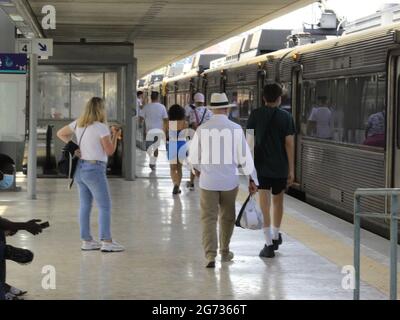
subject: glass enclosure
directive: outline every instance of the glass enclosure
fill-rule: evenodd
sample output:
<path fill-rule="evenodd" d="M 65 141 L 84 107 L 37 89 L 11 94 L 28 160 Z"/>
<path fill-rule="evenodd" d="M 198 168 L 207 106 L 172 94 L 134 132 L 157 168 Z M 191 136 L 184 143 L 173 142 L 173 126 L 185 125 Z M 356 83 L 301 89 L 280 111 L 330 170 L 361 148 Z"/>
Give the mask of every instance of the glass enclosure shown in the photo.
<path fill-rule="evenodd" d="M 108 120 L 117 120 L 118 89 L 117 84 L 117 72 L 85 73 L 46 72 L 39 72 L 39 79 L 40 105 L 39 115 L 39 119 L 67 120 L 72 119 L 76 119 L 81 113 L 88 100 L 94 96 L 104 97 L 108 116 Z"/>
<path fill-rule="evenodd" d="M 104 97 L 104 74 L 100 73 L 93 73 L 89 74 L 85 73 L 71 73 L 71 116 L 73 119 L 78 118 L 86 104 L 93 96 L 100 97 Z"/>

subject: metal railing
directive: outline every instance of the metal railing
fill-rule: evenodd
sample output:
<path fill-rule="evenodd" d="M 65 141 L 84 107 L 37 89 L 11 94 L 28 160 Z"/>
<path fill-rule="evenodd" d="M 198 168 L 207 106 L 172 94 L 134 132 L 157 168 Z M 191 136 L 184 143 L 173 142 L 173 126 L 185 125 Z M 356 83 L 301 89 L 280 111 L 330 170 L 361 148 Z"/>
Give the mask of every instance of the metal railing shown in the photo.
<path fill-rule="evenodd" d="M 384 219 L 390 219 L 390 300 L 397 300 L 397 256 L 398 234 L 398 226 L 399 216 L 397 215 L 399 208 L 398 200 L 400 195 L 400 189 L 387 189 L 383 188 L 381 189 L 359 189 L 355 192 L 354 209 L 354 256 L 355 278 L 354 300 L 360 300 L 360 261 L 361 241 L 360 237 L 361 229 L 361 218 L 366 217 Z M 360 212 L 361 208 L 361 197 L 375 197 L 377 196 L 390 197 L 391 203 L 390 214 L 374 213 L 364 213 Z"/>

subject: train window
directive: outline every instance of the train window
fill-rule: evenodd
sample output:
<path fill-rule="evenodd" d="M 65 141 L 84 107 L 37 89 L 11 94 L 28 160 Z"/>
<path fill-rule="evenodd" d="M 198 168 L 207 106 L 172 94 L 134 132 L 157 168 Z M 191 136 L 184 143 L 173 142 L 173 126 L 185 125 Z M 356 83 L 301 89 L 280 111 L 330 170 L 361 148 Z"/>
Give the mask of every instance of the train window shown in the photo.
<path fill-rule="evenodd" d="M 231 120 L 243 126 L 246 126 L 247 120 L 251 112 L 255 106 L 255 100 L 254 102 L 255 95 L 255 91 L 256 91 L 255 87 L 251 87 L 247 88 L 239 88 L 234 91 L 228 89 L 227 92 L 228 99 L 238 107 L 231 108 L 229 116 Z"/>
<path fill-rule="evenodd" d="M 172 93 L 168 94 L 168 106 L 167 106 L 168 108 L 175 104 L 175 95 L 174 93 L 170 94 Z"/>
<path fill-rule="evenodd" d="M 70 73 L 42 72 L 39 75 L 39 84 L 40 106 L 39 118 L 44 119 L 70 119 Z"/>
<path fill-rule="evenodd" d="M 366 145 L 379 148 L 385 148 L 385 134 L 386 118 L 385 114 L 386 104 L 385 99 L 386 77 L 383 73 L 369 76 L 353 77 L 342 79 L 311 81 L 305 81 L 304 86 L 305 93 L 301 119 L 301 133 L 306 136 L 343 143 L 351 144 Z"/>

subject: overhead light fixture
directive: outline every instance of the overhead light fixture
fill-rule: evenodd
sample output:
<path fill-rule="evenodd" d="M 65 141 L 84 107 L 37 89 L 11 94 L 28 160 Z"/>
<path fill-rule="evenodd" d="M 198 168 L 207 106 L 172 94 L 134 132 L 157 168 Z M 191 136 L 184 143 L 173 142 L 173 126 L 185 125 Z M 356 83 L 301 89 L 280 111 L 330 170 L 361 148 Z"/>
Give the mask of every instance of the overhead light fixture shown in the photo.
<path fill-rule="evenodd" d="M 24 19 L 21 15 L 15 14 L 9 14 L 10 18 L 15 22 L 23 22 L 24 20 Z"/>
<path fill-rule="evenodd" d="M 12 0 L 0 0 L 0 6 L 9 7 L 11 7 L 15 5 L 10 1 Z"/>

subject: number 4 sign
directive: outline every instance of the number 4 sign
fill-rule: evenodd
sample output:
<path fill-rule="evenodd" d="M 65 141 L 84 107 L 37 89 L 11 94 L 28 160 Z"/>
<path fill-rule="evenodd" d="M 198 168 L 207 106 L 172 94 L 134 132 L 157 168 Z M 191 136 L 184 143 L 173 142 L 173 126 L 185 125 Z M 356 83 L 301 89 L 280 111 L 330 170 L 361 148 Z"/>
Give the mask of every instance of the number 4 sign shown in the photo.
<path fill-rule="evenodd" d="M 18 39 L 17 44 L 17 50 L 19 53 L 32 54 L 30 53 L 36 54 L 39 56 L 45 57 L 52 56 L 53 54 L 53 39 Z"/>
<path fill-rule="evenodd" d="M 20 53 L 31 54 L 32 52 L 32 44 L 31 40 L 27 39 L 19 39 L 17 43 L 17 52 Z"/>

